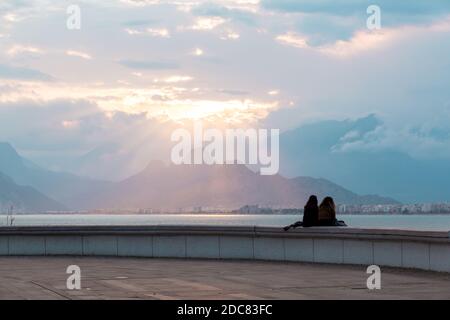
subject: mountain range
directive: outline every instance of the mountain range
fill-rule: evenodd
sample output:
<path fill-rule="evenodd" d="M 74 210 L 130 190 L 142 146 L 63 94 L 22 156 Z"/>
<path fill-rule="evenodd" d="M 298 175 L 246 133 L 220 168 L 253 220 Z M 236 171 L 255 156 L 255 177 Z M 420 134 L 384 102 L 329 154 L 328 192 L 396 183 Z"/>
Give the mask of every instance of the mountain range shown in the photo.
<path fill-rule="evenodd" d="M 42 192 L 49 203 L 33 210 L 46 211 L 66 207 L 72 210 L 103 208 L 157 208 L 174 209 L 183 207 L 206 206 L 238 207 L 249 204 L 302 207 L 309 195 L 314 194 L 320 197 L 331 194 L 339 203 L 354 204 L 384 204 L 397 203 L 395 200 L 374 195 L 370 196 L 360 196 L 327 180 L 307 177 L 286 178 L 280 175 L 262 176 L 243 165 L 184 165 L 180 166 L 168 165 L 158 161 L 153 161 L 142 171 L 126 179 L 117 182 L 96 180 L 67 173 L 47 170 L 20 156 L 9 143 L 0 143 L 0 171 L 9 183 L 1 193 L 8 195 L 7 187 L 13 189 L 23 185 L 35 194 Z M 33 197 L 28 194 L 18 193 L 23 199 L 17 199 L 26 204 Z"/>
<path fill-rule="evenodd" d="M 11 208 L 16 212 L 31 212 L 54 211 L 68 210 L 65 206 L 39 192 L 33 188 L 28 186 L 19 186 L 10 178 L 1 173 L 0 174 L 0 212 L 8 212 Z"/>
<path fill-rule="evenodd" d="M 300 177 L 288 179 L 278 175 L 264 176 L 252 171 L 244 165 L 166 165 L 161 162 L 154 161 L 143 171 L 127 179 L 111 185 L 104 191 L 96 196 L 93 203 L 89 203 L 89 207 L 128 208 L 144 208 L 148 207 L 167 208 L 180 208 L 196 206 L 205 206 L 238 207 L 249 204 L 256 204 L 266 206 L 287 206 L 302 207 L 311 194 L 315 194 L 320 197 L 331 195 L 340 203 L 355 204 L 379 204 L 398 203 L 394 200 L 377 196 L 360 196 L 325 179 L 316 179 L 308 177 Z"/>
<path fill-rule="evenodd" d="M 450 166 L 445 143 L 449 140 L 450 134 L 444 130 L 428 130 L 417 128 L 410 128 L 397 137 L 392 130 L 393 124 L 387 124 L 377 115 L 373 114 L 356 119 L 318 121 L 304 124 L 280 134 L 280 175 L 289 178 L 304 176 L 327 179 L 358 194 L 375 194 L 391 197 L 404 203 L 450 202 Z M 62 151 L 57 152 L 56 157 L 53 152 L 29 152 L 31 157 L 45 168 L 51 168 L 89 177 L 95 181 L 85 184 L 74 176 L 66 177 L 66 181 L 74 181 L 73 185 L 79 185 L 81 190 L 97 189 L 98 180 L 120 181 L 135 174 L 147 165 L 149 159 L 169 160 L 171 144 L 160 136 L 149 136 L 142 140 L 147 143 L 131 143 L 125 140 L 101 143 L 89 151 L 83 150 L 69 155 Z M 60 183 L 53 183 L 57 187 L 46 186 L 49 182 L 44 178 L 45 186 L 37 186 L 38 190 L 55 197 L 60 198 L 58 193 L 66 193 L 69 199 L 63 199 L 64 203 L 71 203 L 73 195 L 64 190 L 60 190 Z M 401 139 L 408 139 L 403 144 Z M 21 180 L 16 183 L 27 182 Z M 414 141 L 418 143 L 416 148 Z"/>
<path fill-rule="evenodd" d="M 78 176 L 73 174 L 62 172 L 57 172 L 45 169 L 20 156 L 14 148 L 8 143 L 0 143 L 0 172 L 9 177 L 16 183 L 23 186 L 30 186 L 70 208 L 78 208 L 79 202 L 109 185 L 109 182 L 101 181 Z"/>

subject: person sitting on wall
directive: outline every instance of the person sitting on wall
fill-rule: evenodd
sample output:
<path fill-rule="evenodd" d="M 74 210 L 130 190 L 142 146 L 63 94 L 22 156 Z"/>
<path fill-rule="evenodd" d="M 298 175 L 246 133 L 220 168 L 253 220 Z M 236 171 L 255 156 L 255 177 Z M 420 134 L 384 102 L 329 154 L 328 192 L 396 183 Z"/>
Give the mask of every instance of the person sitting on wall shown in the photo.
<path fill-rule="evenodd" d="M 345 222 L 343 221 L 338 221 L 336 218 L 336 207 L 334 201 L 332 197 L 325 197 L 319 207 L 318 216 L 318 224 L 316 225 L 323 226 L 346 226 Z"/>
<path fill-rule="evenodd" d="M 286 232 L 287 231 L 291 228 L 296 228 L 301 226 L 306 227 L 310 227 L 318 224 L 318 216 L 319 212 L 318 201 L 317 196 L 313 195 L 311 195 L 304 208 L 303 221 L 299 221 L 283 228 Z"/>

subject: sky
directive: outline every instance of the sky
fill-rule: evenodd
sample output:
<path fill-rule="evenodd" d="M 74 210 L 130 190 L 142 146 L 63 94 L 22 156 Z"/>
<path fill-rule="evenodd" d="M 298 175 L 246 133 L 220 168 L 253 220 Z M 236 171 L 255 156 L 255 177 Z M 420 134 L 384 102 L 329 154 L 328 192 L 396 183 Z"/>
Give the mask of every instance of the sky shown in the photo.
<path fill-rule="evenodd" d="M 133 161 L 125 160 L 131 171 L 167 151 L 168 137 L 173 129 L 200 119 L 219 129 L 229 126 L 279 128 L 282 132 L 315 121 L 355 119 L 374 114 L 381 119 L 381 126 L 366 134 L 351 133 L 336 147 L 336 151 L 397 149 L 417 158 L 450 158 L 450 3 L 446 0 L 347 0 L 343 1 L 317 0 L 219 0 L 215 1 L 177 0 L 109 0 L 89 1 L 3 0 L 0 4 L 0 140 L 12 143 L 20 152 L 38 163 L 54 169 L 70 169 L 69 161 L 96 155 L 113 156 L 103 150 L 114 150 L 114 156 L 133 153 Z M 369 5 L 377 5 L 381 11 L 381 29 L 371 31 L 367 26 Z M 67 29 L 68 7 L 75 4 L 80 7 L 81 29 Z"/>

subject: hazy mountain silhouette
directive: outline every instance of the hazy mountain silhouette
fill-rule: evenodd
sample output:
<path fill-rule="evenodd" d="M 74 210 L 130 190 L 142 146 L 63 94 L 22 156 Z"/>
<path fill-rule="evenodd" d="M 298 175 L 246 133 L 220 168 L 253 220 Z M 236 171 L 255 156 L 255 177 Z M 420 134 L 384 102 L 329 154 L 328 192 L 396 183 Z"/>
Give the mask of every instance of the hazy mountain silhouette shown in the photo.
<path fill-rule="evenodd" d="M 66 210 L 66 208 L 61 204 L 30 187 L 17 185 L 11 178 L 1 173 L 0 174 L 0 212 L 8 212 L 8 210 L 12 205 L 14 208 L 14 212 L 25 212 L 29 213 L 34 212 L 53 211 Z"/>
<path fill-rule="evenodd" d="M 78 208 L 80 204 L 79 201 L 83 201 L 84 198 L 102 189 L 108 185 L 108 182 L 100 181 L 82 177 L 67 173 L 50 171 L 40 167 L 28 160 L 20 156 L 12 146 L 8 143 L 0 143 L 0 171 L 13 179 L 15 183 L 25 186 L 30 186 L 36 189 L 72 209 Z"/>
<path fill-rule="evenodd" d="M 338 203 L 357 204 L 381 204 L 396 203 L 396 200 L 374 196 L 360 196 L 333 183 L 324 179 L 317 179 L 306 177 L 287 179 L 279 175 L 269 176 L 263 176 L 252 171 L 243 165 L 165 165 L 161 162 L 152 162 L 147 168 L 140 173 L 118 183 L 111 184 L 103 193 L 97 194 L 87 206 L 93 207 L 116 208 L 168 208 L 172 209 L 195 206 L 213 206 L 236 207 L 251 204 L 278 206 L 290 206 L 303 207 L 310 194 L 315 194 L 321 197 L 332 195 Z"/>
<path fill-rule="evenodd" d="M 321 197 L 328 195 L 334 196 L 338 203 L 355 204 L 381 204 L 396 203 L 392 199 L 375 196 L 360 196 L 327 180 L 304 177 L 288 179 L 279 175 L 269 176 L 262 176 L 243 165 L 167 165 L 158 161 L 153 161 L 141 172 L 119 182 L 108 182 L 89 179 L 66 173 L 56 172 L 44 169 L 21 157 L 10 144 L 4 143 L 0 145 L 0 171 L 13 178 L 18 184 L 31 186 L 62 203 L 71 209 L 120 208 L 163 208 L 172 209 L 195 206 L 212 206 L 237 207 L 249 204 L 302 207 L 311 193 Z"/>
<path fill-rule="evenodd" d="M 344 137 L 349 137 L 352 133 L 361 136 L 371 132 L 383 123 L 376 116 L 372 115 L 357 120 L 333 121 L 326 121 L 305 125 L 296 129 L 285 132 L 280 137 L 280 173 L 285 176 L 290 177 L 301 175 L 319 177 L 325 177 L 348 189 L 361 193 L 388 195 L 403 202 L 450 201 L 450 163 L 447 159 L 436 160 L 411 158 L 408 154 L 392 149 L 368 150 L 355 150 L 336 153 L 335 148 L 341 144 Z"/>

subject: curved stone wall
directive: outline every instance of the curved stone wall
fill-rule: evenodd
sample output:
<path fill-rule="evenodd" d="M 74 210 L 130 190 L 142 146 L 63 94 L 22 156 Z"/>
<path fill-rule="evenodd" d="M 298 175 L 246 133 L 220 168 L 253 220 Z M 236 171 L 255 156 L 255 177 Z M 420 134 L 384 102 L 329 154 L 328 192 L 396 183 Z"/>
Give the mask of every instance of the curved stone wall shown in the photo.
<path fill-rule="evenodd" d="M 301 228 L 285 232 L 279 228 L 267 227 L 225 227 L 203 226 L 107 226 L 75 227 L 0 227 L 0 255 L 41 255 L 54 256 L 59 255 L 94 256 L 158 257 L 185 258 L 246 259 L 368 265 L 388 266 L 450 272 L 450 242 L 449 233 L 441 232 L 366 229 L 340 228 Z"/>

